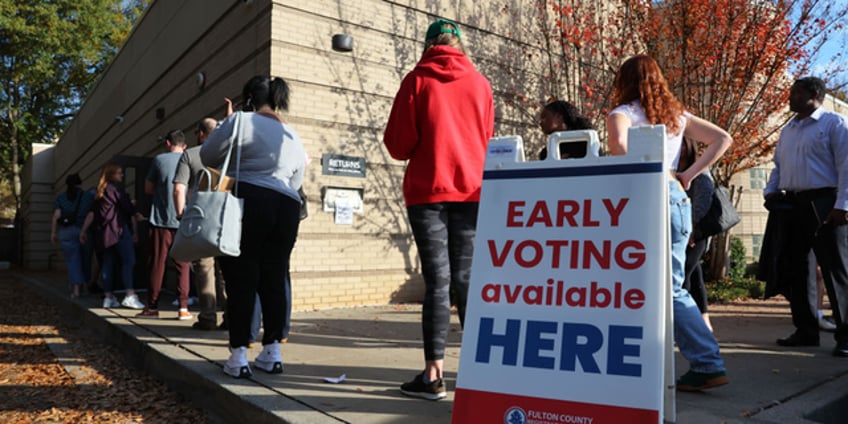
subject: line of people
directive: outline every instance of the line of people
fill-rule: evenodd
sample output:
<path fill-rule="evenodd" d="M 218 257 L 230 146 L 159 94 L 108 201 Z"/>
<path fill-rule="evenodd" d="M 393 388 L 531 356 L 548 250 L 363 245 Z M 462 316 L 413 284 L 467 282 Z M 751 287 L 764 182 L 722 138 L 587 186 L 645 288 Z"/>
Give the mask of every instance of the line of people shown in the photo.
<path fill-rule="evenodd" d="M 487 142 L 494 132 L 493 96 L 488 80 L 477 71 L 466 56 L 459 27 L 449 20 L 438 20 L 428 27 L 423 54 L 416 67 L 404 79 L 396 96 L 384 134 L 384 144 L 393 158 L 407 161 L 403 190 L 410 223 L 420 258 L 425 287 L 425 297 L 422 309 L 422 327 L 424 346 L 424 369 L 410 381 L 401 385 L 401 392 L 407 395 L 433 400 L 444 398 L 446 393 L 443 377 L 444 351 L 451 308 L 451 292 L 463 325 L 483 168 Z M 624 62 L 615 79 L 613 108 L 607 120 L 611 154 L 627 154 L 627 129 L 632 126 L 665 124 L 669 141 L 666 153 L 671 175 L 670 190 L 675 338 L 682 353 L 690 362 L 690 370 L 677 381 L 678 390 L 699 390 L 726 384 L 728 380 L 717 342 L 688 292 L 683 287 L 686 250 L 692 230 L 691 206 L 684 190 L 719 158 L 732 142 L 724 130 L 689 113 L 671 92 L 656 62 L 648 56 L 636 56 Z M 556 131 L 591 128 L 591 124 L 568 102 L 553 102 L 542 111 L 540 124 L 546 135 Z M 683 170 L 676 172 L 684 135 L 702 142 L 707 148 Z M 585 155 L 585 146 L 582 151 L 560 151 L 560 158 Z"/>
<path fill-rule="evenodd" d="M 132 290 L 132 243 L 137 239 L 135 207 L 120 185 L 123 171 L 114 163 L 104 167 L 94 198 L 88 200 L 69 177 L 69 190 L 57 199 L 52 238 L 64 246 L 72 231 L 55 228 L 68 212 L 81 224 L 78 241 L 85 243 L 89 226 L 95 223 L 95 244 L 101 253 L 105 308 L 119 305 L 112 292 L 112 270 L 115 259 L 121 259 L 126 296 L 121 305 L 142 309 L 139 316 L 156 317 L 167 251 L 185 206 L 185 197 L 201 167 L 219 167 L 234 144 L 239 143 L 237 195 L 245 201 L 240 256 L 218 258 L 225 285 L 230 352 L 223 371 L 237 379 L 253 374 L 245 355 L 252 336 L 251 317 L 259 308 L 264 325 L 263 348 L 253 365 L 270 373 L 283 372 L 280 344 L 287 336 L 291 294 L 289 274 L 291 253 L 297 237 L 306 154 L 299 136 L 280 114 L 288 109 L 289 87 L 283 79 L 258 76 L 248 81 L 242 91 L 243 110 L 231 114 L 219 124 L 204 120 L 198 128 L 199 146 L 187 150 L 177 131 L 166 138 L 170 152 L 156 157 L 145 187 L 154 200 L 150 218 L 153 247 L 150 289 L 146 308 Z M 428 26 L 422 58 L 400 85 L 382 139 L 392 158 L 408 161 L 402 191 L 420 259 L 425 288 L 422 318 L 424 369 L 400 388 L 405 395 L 434 400 L 446 397 L 443 372 L 445 348 L 452 302 L 457 308 L 463 325 L 487 141 L 494 135 L 494 104 L 491 85 L 467 58 L 458 24 L 442 18 Z M 708 318 L 702 285 L 693 289 L 697 302 L 683 284 L 688 279 L 698 284 L 697 260 L 705 249 L 706 241 L 693 236 L 693 225 L 702 214 L 711 182 L 708 171 L 733 142 L 725 130 L 690 113 L 673 94 L 656 61 L 644 54 L 624 60 L 615 77 L 611 110 L 606 119 L 610 155 L 627 154 L 629 127 L 664 124 L 668 141 L 665 156 L 668 163 L 674 336 L 681 353 L 690 362 L 690 370 L 677 380 L 677 390 L 695 391 L 727 384 L 729 380 Z M 787 257 L 800 266 L 812 248 L 819 257 L 837 325 L 835 355 L 848 356 L 848 328 L 843 323 L 846 291 L 845 244 L 848 172 L 842 172 L 842 160 L 834 162 L 834 151 L 847 158 L 845 119 L 820 110 L 824 87 L 820 80 L 807 78 L 794 83 L 789 108 L 798 115 L 783 132 L 775 157 L 776 167 L 765 193 L 768 198 L 779 192 L 790 201 L 800 224 L 787 238 Z M 201 309 L 195 328 L 216 329 L 215 305 L 222 293 L 215 277 L 215 259 L 206 257 L 193 265 L 198 275 Z M 556 101 L 543 108 L 540 125 L 544 132 L 593 128 L 571 103 Z M 797 314 L 810 305 L 794 292 L 790 299 L 798 332 L 777 342 L 783 346 L 818 345 L 818 328 L 812 314 Z M 187 309 L 189 263 L 176 263 L 180 275 L 178 319 L 190 319 Z M 796 280 L 806 282 L 806 265 L 791 268 Z M 560 151 L 561 158 L 585 155 L 586 148 L 574 150 Z M 68 268 L 74 288 L 82 282 L 79 271 Z M 684 139 L 695 140 L 705 146 L 699 151 Z M 810 145 L 792 146 L 799 139 Z M 807 158 L 816 166 L 808 170 Z"/>
<path fill-rule="evenodd" d="M 201 121 L 197 127 L 198 146 L 188 149 L 182 131 L 174 129 L 164 138 L 168 152 L 155 156 L 145 180 L 145 194 L 152 196 L 149 224 L 150 253 L 147 306 L 142 303 L 134 289 L 135 245 L 138 241 L 138 223 L 142 218 L 123 186 L 123 169 L 119 164 L 110 162 L 103 167 L 96 191 L 92 193 L 82 190 L 79 175 L 69 175 L 66 190 L 56 198 L 50 238 L 62 247 L 66 260 L 73 298 L 77 297 L 88 278 L 83 274 L 85 245 L 92 244 L 97 255 L 103 292 L 103 308 L 123 307 L 141 310 L 136 316 L 143 318 L 159 318 L 159 305 L 166 266 L 170 262 L 177 271 L 178 320 L 192 320 L 193 316 L 188 309 L 190 273 L 193 268 L 200 304 L 200 313 L 192 328 L 203 330 L 225 329 L 229 331 L 231 356 L 224 366 L 224 372 L 236 378 L 251 376 L 252 372 L 245 356 L 248 345 L 259 337 L 260 316 L 264 331 L 262 338 L 263 349 L 253 365 L 270 373 L 281 373 L 283 368 L 280 344 L 287 339 L 290 326 L 291 292 L 289 261 L 299 227 L 302 201 L 300 194 L 307 158 L 302 141 L 280 114 L 288 109 L 289 87 L 283 79 L 258 76 L 247 81 L 242 91 L 243 109 L 234 113 L 230 101 L 227 118 L 219 123 L 210 117 Z M 198 173 L 203 167 L 218 168 L 233 144 L 238 144 L 238 181 L 233 190 L 244 202 L 240 257 L 203 258 L 191 264 L 173 260 L 168 254 L 191 191 L 198 186 Z M 127 294 L 120 303 L 115 295 L 114 269 L 121 269 L 121 283 Z M 224 322 L 217 326 L 217 307 L 225 305 Z M 234 128 L 235 115 L 241 115 L 241 129 Z M 234 162 L 225 172 L 233 179 Z"/>

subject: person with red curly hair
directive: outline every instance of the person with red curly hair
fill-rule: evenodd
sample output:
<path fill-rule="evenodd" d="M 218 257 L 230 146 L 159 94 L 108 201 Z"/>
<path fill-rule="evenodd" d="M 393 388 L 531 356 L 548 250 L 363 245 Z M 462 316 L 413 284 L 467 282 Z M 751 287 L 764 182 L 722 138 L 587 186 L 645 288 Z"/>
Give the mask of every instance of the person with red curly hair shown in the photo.
<path fill-rule="evenodd" d="M 674 96 L 656 61 L 644 54 L 628 58 L 621 66 L 616 76 L 613 91 L 613 104 L 615 108 L 608 114 L 607 123 L 610 153 L 614 155 L 625 155 L 628 149 L 628 127 L 665 124 L 667 142 L 665 148 L 666 164 L 672 177 L 669 183 L 669 195 L 671 222 L 671 249 L 674 337 L 681 353 L 690 363 L 690 370 L 676 381 L 677 391 L 696 391 L 727 384 L 728 380 L 724 363 L 720 356 L 718 343 L 702 318 L 699 309 L 688 291 L 683 288 L 686 248 L 692 231 L 691 204 L 685 190 L 689 188 L 692 180 L 716 162 L 731 144 L 732 140 L 728 133 L 714 124 L 697 117 L 686 111 L 683 105 Z M 684 136 L 705 144 L 706 148 L 696 160 L 682 172 L 676 172 L 682 143 Z"/>

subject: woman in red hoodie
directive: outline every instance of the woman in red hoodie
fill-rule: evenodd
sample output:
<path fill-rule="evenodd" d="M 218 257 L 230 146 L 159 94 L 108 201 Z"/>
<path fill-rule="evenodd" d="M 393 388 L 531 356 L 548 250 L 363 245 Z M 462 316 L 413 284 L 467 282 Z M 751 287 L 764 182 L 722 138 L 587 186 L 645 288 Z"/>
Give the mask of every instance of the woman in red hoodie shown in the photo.
<path fill-rule="evenodd" d="M 409 219 L 419 254 L 426 288 L 422 314 L 422 323 L 426 369 L 411 381 L 402 385 L 400 390 L 406 395 L 436 400 L 446 396 L 442 373 L 446 338 L 449 326 L 452 288 L 461 324 L 464 319 L 486 146 L 494 131 L 494 112 L 493 97 L 489 81 L 477 71 L 466 55 L 457 23 L 440 19 L 428 26 L 423 55 L 416 66 L 403 80 L 394 102 L 384 135 L 384 143 L 393 158 L 408 161 L 403 186 L 403 191 Z"/>

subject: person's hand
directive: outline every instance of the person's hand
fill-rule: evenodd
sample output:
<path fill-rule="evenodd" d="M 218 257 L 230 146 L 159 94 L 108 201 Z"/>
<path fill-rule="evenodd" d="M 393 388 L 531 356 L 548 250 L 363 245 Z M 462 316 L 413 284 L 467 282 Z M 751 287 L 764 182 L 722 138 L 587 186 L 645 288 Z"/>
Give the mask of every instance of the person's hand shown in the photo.
<path fill-rule="evenodd" d="M 81 231 L 80 235 L 79 236 L 79 240 L 81 244 L 85 244 L 87 241 L 87 235 L 86 231 Z"/>
<path fill-rule="evenodd" d="M 132 239 L 133 243 L 138 243 L 138 236 L 137 232 L 134 232 L 132 235 Z"/>
<path fill-rule="evenodd" d="M 226 115 L 224 116 L 229 116 L 233 114 L 234 110 L 233 109 L 233 103 L 231 99 L 226 97 L 225 96 L 224 100 L 226 104 Z"/>
<path fill-rule="evenodd" d="M 845 225 L 848 221 L 848 217 L 846 217 L 847 211 L 839 209 L 832 209 L 824 223 L 829 223 L 835 226 Z"/>
<path fill-rule="evenodd" d="M 57 235 L 55 231 L 52 231 L 51 234 L 51 242 L 54 244 L 58 244 L 58 239 Z"/>
<path fill-rule="evenodd" d="M 681 172 L 677 173 L 677 171 L 674 175 L 676 178 L 680 183 L 683 188 L 684 191 L 689 189 L 691 185 L 691 182 L 692 178 L 688 176 L 689 175 L 685 172 Z"/>

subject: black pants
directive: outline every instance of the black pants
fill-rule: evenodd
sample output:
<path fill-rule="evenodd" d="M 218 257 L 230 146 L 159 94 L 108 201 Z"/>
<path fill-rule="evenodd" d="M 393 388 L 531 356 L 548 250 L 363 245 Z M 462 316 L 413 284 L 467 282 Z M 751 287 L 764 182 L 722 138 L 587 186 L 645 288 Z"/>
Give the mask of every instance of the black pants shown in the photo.
<path fill-rule="evenodd" d="M 688 246 L 686 250 L 685 277 L 683 287 L 689 292 L 702 314 L 708 313 L 708 300 L 701 263 L 701 258 L 704 254 L 707 248 L 707 239 L 695 241 L 694 245 Z"/>
<path fill-rule="evenodd" d="M 452 288 L 461 324 L 464 324 L 464 319 L 470 276 L 477 217 L 478 203 L 474 202 L 452 203 L 453 202 L 416 205 L 408 207 L 408 215 L 421 262 L 422 272 L 425 284 L 425 296 L 422 311 L 422 324 L 425 360 L 439 360 L 444 358 L 445 347 L 450 321 L 450 293 Z"/>
<path fill-rule="evenodd" d="M 288 317 L 285 312 L 289 306 L 290 293 L 286 293 L 287 288 L 286 277 L 289 271 L 290 255 L 296 239 L 299 223 L 299 201 L 278 192 L 245 183 L 239 183 L 237 196 L 244 199 L 244 213 L 242 221 L 241 254 L 237 257 L 220 257 L 220 263 L 226 284 L 227 300 L 227 316 L 231 347 L 247 346 L 250 336 L 250 327 L 256 294 L 258 293 L 262 309 L 264 331 L 262 341 L 263 345 L 281 341 Z"/>
<path fill-rule="evenodd" d="M 836 193 L 810 196 L 799 195 L 791 198 L 792 205 L 790 225 L 785 227 L 786 234 L 780 260 L 787 263 L 791 283 L 789 300 L 792 312 L 793 324 L 803 336 L 818 339 L 819 331 L 816 312 L 812 310 L 811 301 L 815 293 L 810 291 L 810 273 L 815 269 L 810 262 L 813 255 L 809 254 L 811 247 L 821 268 L 837 329 L 834 336 L 837 341 L 848 341 L 848 325 L 844 322 L 848 312 L 848 225 L 835 226 L 823 223 L 833 206 Z"/>

